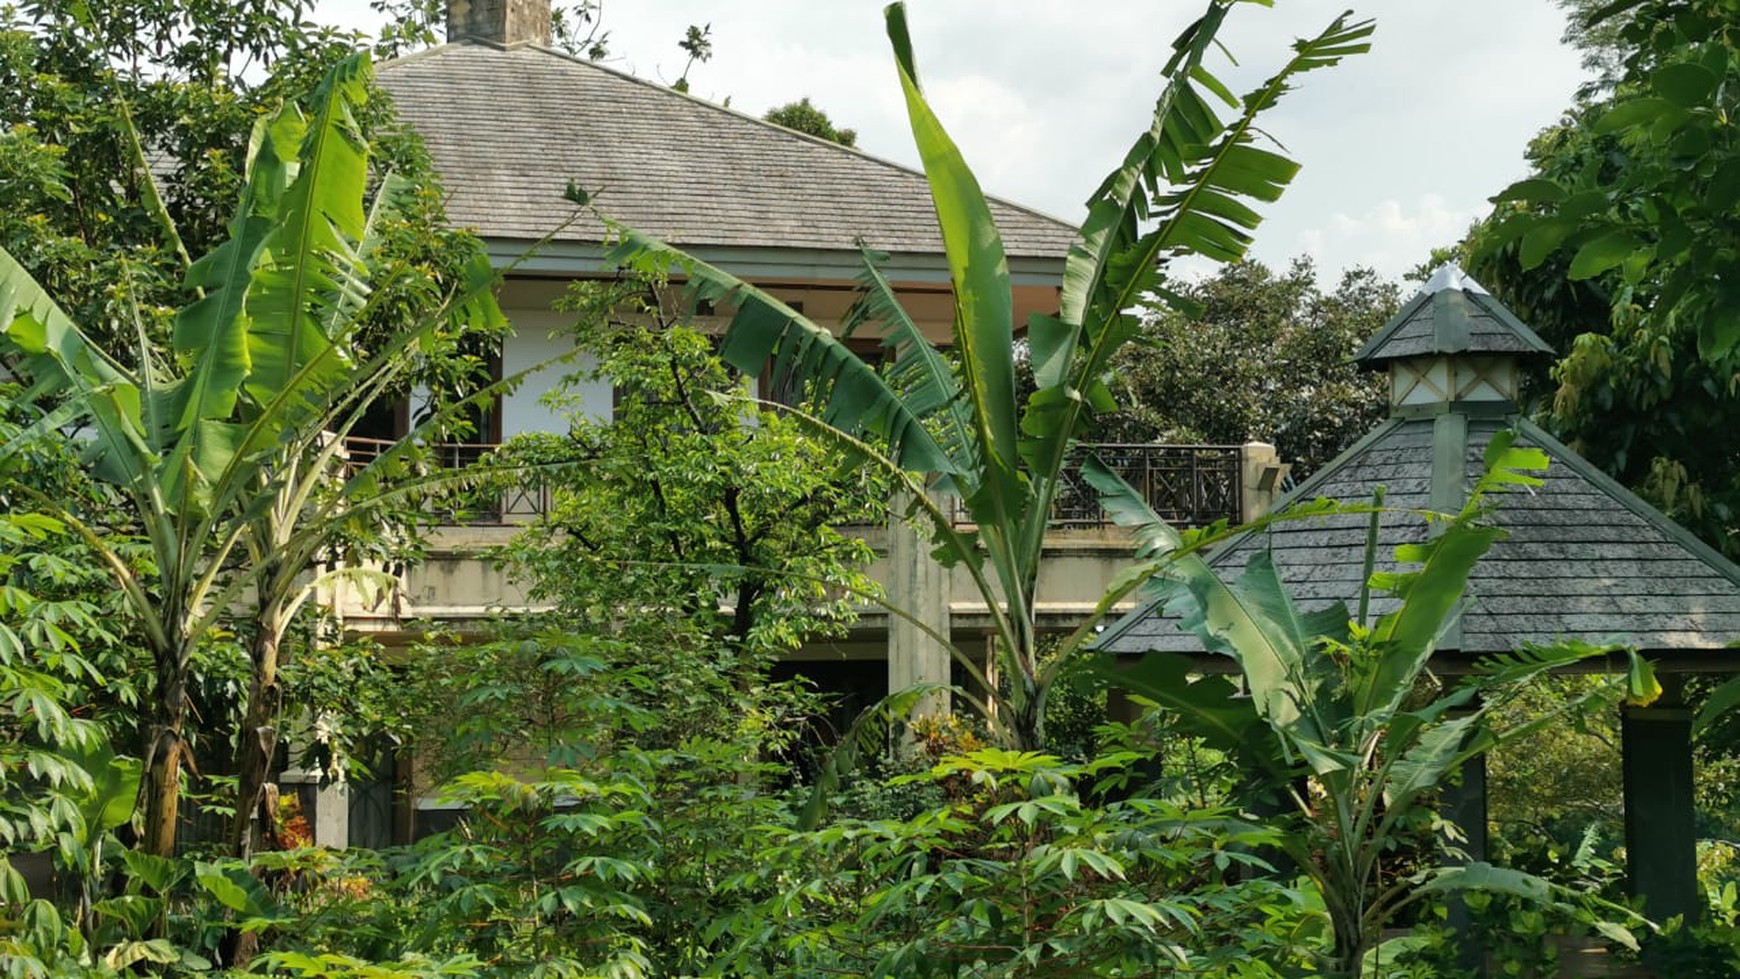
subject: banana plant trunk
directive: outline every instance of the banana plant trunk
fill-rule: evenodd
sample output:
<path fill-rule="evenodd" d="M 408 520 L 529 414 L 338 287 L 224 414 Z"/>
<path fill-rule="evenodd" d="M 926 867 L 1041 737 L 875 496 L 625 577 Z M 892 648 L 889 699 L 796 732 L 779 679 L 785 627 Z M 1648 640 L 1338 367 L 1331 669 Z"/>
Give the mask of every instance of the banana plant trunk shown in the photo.
<path fill-rule="evenodd" d="M 1014 749 L 1020 751 L 1042 751 L 1046 749 L 1044 730 L 1044 691 L 1018 673 L 1011 681 L 1022 685 L 1021 695 L 1012 699 L 1012 706 L 1009 730 Z M 1031 656 L 1025 661 L 1032 663 L 1037 661 Z"/>
<path fill-rule="evenodd" d="M 1367 950 L 1367 935 L 1362 923 L 1357 919 L 1345 920 L 1347 916 L 1332 914 L 1334 939 L 1333 967 L 1331 973 L 1336 979 L 1362 979 L 1365 954 Z"/>
<path fill-rule="evenodd" d="M 274 616 L 266 615 L 256 625 L 256 634 L 251 644 L 252 673 L 245 717 L 236 749 L 235 768 L 238 780 L 235 810 L 227 841 L 232 855 L 245 861 L 251 856 L 254 818 L 260 807 L 278 740 L 278 722 L 282 705 L 282 690 L 276 676 L 281 633 Z M 273 814 L 261 813 L 259 818 L 270 819 Z"/>
<path fill-rule="evenodd" d="M 148 854 L 173 858 L 176 846 L 183 755 L 187 748 L 183 734 L 187 716 L 187 698 L 184 672 L 176 667 L 180 658 L 172 652 L 166 654 L 159 652 L 156 696 L 151 729 L 151 739 L 146 755 L 149 761 L 145 775 L 144 823 L 140 843 Z"/>

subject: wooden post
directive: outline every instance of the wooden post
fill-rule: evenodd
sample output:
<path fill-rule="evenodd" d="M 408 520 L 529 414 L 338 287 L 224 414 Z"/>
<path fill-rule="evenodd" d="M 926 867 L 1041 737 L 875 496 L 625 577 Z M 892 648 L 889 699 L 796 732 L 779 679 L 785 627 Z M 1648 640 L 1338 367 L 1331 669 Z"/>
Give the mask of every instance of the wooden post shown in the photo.
<path fill-rule="evenodd" d="M 1465 840 L 1462 848 L 1470 861 L 1481 862 L 1488 860 L 1489 828 L 1486 755 L 1482 754 L 1461 765 L 1457 783 L 1443 787 L 1441 799 L 1441 814 L 1463 831 Z M 1451 895 L 1448 906 L 1448 923 L 1457 933 L 1458 964 L 1478 975 L 1487 975 L 1485 949 L 1473 941 L 1470 933 L 1472 920 L 1466 904 L 1461 895 Z"/>
<path fill-rule="evenodd" d="M 1624 821 L 1630 894 L 1644 897 L 1644 913 L 1656 922 L 1680 914 L 1689 923 L 1698 917 L 1702 906 L 1697 884 L 1691 732 L 1692 712 L 1683 705 L 1679 677 L 1663 676 L 1664 695 L 1657 706 L 1622 710 L 1622 765 L 1624 800 Z"/>

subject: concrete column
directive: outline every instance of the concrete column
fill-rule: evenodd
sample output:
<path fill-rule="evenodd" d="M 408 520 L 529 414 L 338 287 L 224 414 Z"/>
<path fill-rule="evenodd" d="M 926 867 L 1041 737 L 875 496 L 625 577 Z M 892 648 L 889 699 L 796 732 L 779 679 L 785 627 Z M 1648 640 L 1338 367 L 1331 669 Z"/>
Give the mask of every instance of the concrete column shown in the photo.
<path fill-rule="evenodd" d="M 288 770 L 279 775 L 277 782 L 286 790 L 297 791 L 303 815 L 309 825 L 314 845 L 336 849 L 347 848 L 349 838 L 349 795 L 346 783 L 332 779 L 319 770 L 304 771 Z"/>
<path fill-rule="evenodd" d="M 1275 447 L 1271 444 L 1252 440 L 1242 445 L 1240 455 L 1241 475 L 1240 522 L 1249 522 L 1267 514 L 1280 494 L 1280 484 L 1290 469 L 1290 465 L 1281 461 Z"/>
<path fill-rule="evenodd" d="M 887 595 L 890 605 L 902 611 L 904 615 L 889 614 L 888 686 L 891 693 L 919 683 L 949 684 L 951 676 L 951 659 L 948 650 L 906 615 L 946 638 L 951 633 L 950 588 L 948 571 L 931 556 L 932 546 L 927 535 L 911 526 L 902 516 L 907 510 L 906 500 L 896 499 L 890 514 Z M 946 712 L 950 706 L 946 692 L 925 698 L 915 714 Z"/>
<path fill-rule="evenodd" d="M 1663 676 L 1665 691 L 1660 706 L 1622 710 L 1622 765 L 1629 892 L 1645 897 L 1644 913 L 1656 922 L 1680 914 L 1689 922 L 1698 916 L 1702 905 L 1697 885 L 1691 733 L 1693 716 L 1679 696 L 1678 684 Z"/>

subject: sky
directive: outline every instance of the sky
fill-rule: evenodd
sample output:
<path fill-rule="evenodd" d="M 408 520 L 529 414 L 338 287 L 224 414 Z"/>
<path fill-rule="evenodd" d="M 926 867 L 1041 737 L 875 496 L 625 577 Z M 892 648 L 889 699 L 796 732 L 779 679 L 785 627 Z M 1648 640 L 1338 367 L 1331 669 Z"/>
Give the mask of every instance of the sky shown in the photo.
<path fill-rule="evenodd" d="M 1532 135 L 1556 120 L 1585 76 L 1575 52 L 1559 43 L 1566 17 L 1550 0 L 1364 0 L 1355 15 L 1378 21 L 1371 52 L 1306 76 L 1262 124 L 1304 168 L 1280 203 L 1266 206 L 1252 254 L 1276 266 L 1309 254 L 1327 286 L 1348 266 L 1368 266 L 1393 279 L 1425 260 L 1431 247 L 1453 243 L 1489 206 L 1486 199 L 1527 173 L 1522 154 Z M 1172 38 L 1204 8 L 1201 0 L 908 0 L 908 18 L 925 93 L 988 192 L 1076 223 L 1085 215 L 1085 200 L 1148 122 Z M 806 95 L 840 126 L 857 129 L 860 150 L 917 166 L 881 15 L 882 0 L 604 0 L 602 25 L 610 33 L 611 66 L 666 83 L 681 74 L 686 57 L 675 44 L 689 23 L 710 23 L 715 56 L 690 72 L 691 92 L 755 115 Z M 1235 6 L 1220 36 L 1239 64 L 1218 57 L 1210 64 L 1237 93 L 1252 89 L 1288 59 L 1292 39 L 1318 33 L 1345 9 L 1347 1 L 1281 0 L 1271 10 L 1254 3 Z M 364 0 L 322 0 L 316 16 L 365 29 L 374 21 Z"/>

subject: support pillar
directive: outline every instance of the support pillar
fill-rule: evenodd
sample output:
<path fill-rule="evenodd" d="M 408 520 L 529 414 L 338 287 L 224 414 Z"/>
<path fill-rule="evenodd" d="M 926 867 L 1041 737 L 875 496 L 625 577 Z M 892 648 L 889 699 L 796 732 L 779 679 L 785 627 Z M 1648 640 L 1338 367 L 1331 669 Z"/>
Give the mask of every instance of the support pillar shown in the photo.
<path fill-rule="evenodd" d="M 1688 923 L 1698 917 L 1702 905 L 1697 884 L 1691 732 L 1693 717 L 1681 698 L 1679 678 L 1663 676 L 1665 691 L 1659 706 L 1623 709 L 1621 727 L 1625 833 L 1630 894 L 1644 897 L 1644 913 L 1656 922 L 1681 914 Z"/>
<path fill-rule="evenodd" d="M 1280 485 L 1292 466 L 1281 461 L 1274 444 L 1251 440 L 1240 447 L 1240 523 L 1247 523 L 1267 514 L 1280 494 Z"/>
<path fill-rule="evenodd" d="M 317 769 L 308 771 L 285 771 L 278 776 L 277 783 L 285 790 L 297 791 L 303 817 L 309 825 L 313 845 L 336 849 L 347 848 L 349 840 L 349 794 L 346 782 L 334 780 Z"/>
<path fill-rule="evenodd" d="M 950 651 L 930 632 L 948 638 L 951 628 L 949 571 L 932 557 L 929 537 L 914 528 L 902 517 L 908 508 L 906 501 L 897 499 L 890 514 L 887 594 L 890 605 L 905 615 L 889 614 L 888 641 L 888 686 L 890 693 L 921 683 L 949 684 L 952 676 Z M 914 716 L 948 712 L 951 703 L 945 691 L 926 697 L 914 711 Z"/>
<path fill-rule="evenodd" d="M 1487 786 L 1487 760 L 1484 754 L 1463 763 L 1455 784 L 1444 785 L 1441 796 L 1441 814 L 1463 832 L 1465 840 L 1462 846 L 1468 861 L 1483 862 L 1489 859 L 1489 820 Z M 1455 929 L 1458 939 L 1458 963 L 1478 975 L 1487 975 L 1485 950 L 1471 940 L 1471 917 L 1466 904 L 1460 895 L 1452 895 L 1448 904 L 1448 924 Z"/>

